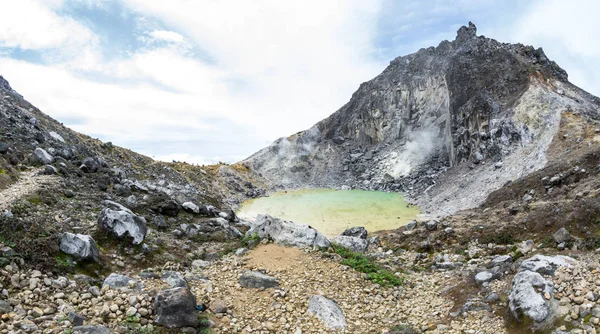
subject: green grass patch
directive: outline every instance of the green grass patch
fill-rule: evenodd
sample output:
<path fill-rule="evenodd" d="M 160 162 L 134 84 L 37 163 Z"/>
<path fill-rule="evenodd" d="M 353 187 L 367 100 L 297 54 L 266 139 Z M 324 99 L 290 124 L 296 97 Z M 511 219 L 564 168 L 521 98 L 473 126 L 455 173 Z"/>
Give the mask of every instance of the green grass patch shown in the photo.
<path fill-rule="evenodd" d="M 352 251 L 339 245 L 332 244 L 331 246 L 335 252 L 343 258 L 342 264 L 346 265 L 360 272 L 367 274 L 367 278 L 375 283 L 385 286 L 399 286 L 403 284 L 404 280 L 378 265 L 363 254 Z"/>
<path fill-rule="evenodd" d="M 251 235 L 245 235 L 242 240 L 240 244 L 244 247 L 248 247 L 251 241 L 254 241 L 256 245 L 257 244 L 259 243 L 261 239 L 260 238 L 258 234 L 259 233 L 255 233 Z"/>
<path fill-rule="evenodd" d="M 200 314 L 198 318 L 199 322 L 198 323 L 198 329 L 197 333 L 200 334 L 214 334 L 214 332 L 211 327 L 210 329 L 211 324 L 210 320 L 206 314 Z"/>
<path fill-rule="evenodd" d="M 38 205 L 42 203 L 42 199 L 40 195 L 38 194 L 33 194 L 27 197 L 27 201 L 33 205 Z"/>

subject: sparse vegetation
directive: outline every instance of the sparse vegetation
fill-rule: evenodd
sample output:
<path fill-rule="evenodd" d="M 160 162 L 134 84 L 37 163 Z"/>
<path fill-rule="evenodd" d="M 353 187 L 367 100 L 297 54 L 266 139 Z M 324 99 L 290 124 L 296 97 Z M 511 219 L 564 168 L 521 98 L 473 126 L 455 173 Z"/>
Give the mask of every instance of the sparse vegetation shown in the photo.
<path fill-rule="evenodd" d="M 501 233 L 484 236 L 478 240 L 482 244 L 487 244 L 491 243 L 501 245 L 508 245 L 513 244 L 518 241 L 513 237 L 513 235 L 507 232 L 499 232 Z"/>
<path fill-rule="evenodd" d="M 255 233 L 251 235 L 245 235 L 242 240 L 241 243 L 243 247 L 248 247 L 249 243 L 252 241 L 258 243 L 260 242 L 260 238 L 258 234 L 259 233 Z"/>
<path fill-rule="evenodd" d="M 331 246 L 335 252 L 343 258 L 342 264 L 346 265 L 360 272 L 367 274 L 367 278 L 375 283 L 385 286 L 399 286 L 403 284 L 404 280 L 378 265 L 363 254 L 352 251 L 344 247 L 333 244 Z"/>

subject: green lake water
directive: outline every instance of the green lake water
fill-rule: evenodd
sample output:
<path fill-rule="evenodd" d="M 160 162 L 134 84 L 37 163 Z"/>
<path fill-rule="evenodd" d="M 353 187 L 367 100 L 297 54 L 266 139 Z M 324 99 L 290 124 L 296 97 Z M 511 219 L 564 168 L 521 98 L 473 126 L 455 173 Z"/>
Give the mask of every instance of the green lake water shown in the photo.
<path fill-rule="evenodd" d="M 243 218 L 253 218 L 260 214 L 267 214 L 297 223 L 310 225 L 329 237 L 338 235 L 349 227 L 363 226 L 370 232 L 380 230 L 394 229 L 404 225 L 415 218 L 420 212 L 417 206 L 408 205 L 401 194 L 358 190 L 303 189 L 273 193 L 269 196 L 249 200 L 243 203 L 237 215 Z"/>

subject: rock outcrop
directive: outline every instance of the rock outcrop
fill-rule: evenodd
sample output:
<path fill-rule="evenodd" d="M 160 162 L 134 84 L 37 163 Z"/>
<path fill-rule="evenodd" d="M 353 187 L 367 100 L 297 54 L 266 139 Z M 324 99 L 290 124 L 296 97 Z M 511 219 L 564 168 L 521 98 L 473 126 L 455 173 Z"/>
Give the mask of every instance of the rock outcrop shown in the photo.
<path fill-rule="evenodd" d="M 328 239 L 317 230 L 307 225 L 302 225 L 287 221 L 267 215 L 258 215 L 253 225 L 246 234 L 250 236 L 257 234 L 262 239 L 270 239 L 279 244 L 300 247 L 323 248 L 329 247 L 330 243 Z"/>

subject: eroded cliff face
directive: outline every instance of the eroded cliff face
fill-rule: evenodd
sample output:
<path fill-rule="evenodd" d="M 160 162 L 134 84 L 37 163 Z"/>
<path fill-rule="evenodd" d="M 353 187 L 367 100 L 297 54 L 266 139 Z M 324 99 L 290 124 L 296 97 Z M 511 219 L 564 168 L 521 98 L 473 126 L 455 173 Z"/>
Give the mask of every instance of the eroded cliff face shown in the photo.
<path fill-rule="evenodd" d="M 247 159 L 246 164 L 261 173 L 272 182 L 283 187 L 315 186 L 320 187 L 357 187 L 369 189 L 403 191 L 423 205 L 438 208 L 444 201 L 444 209 L 431 211 L 446 213 L 477 205 L 491 192 L 506 182 L 543 167 L 546 162 L 546 151 L 557 130 L 561 113 L 568 111 L 579 113 L 593 121 L 598 119 L 599 100 L 570 84 L 565 71 L 545 56 L 543 50 L 519 44 L 508 44 L 477 35 L 475 25 L 460 27 L 454 42 L 443 41 L 438 46 L 420 50 L 416 53 L 394 59 L 379 76 L 361 85 L 349 102 L 329 117 L 307 130 L 286 138 L 282 138 Z M 453 184 L 437 182 L 459 172 L 472 181 L 458 190 Z"/>

